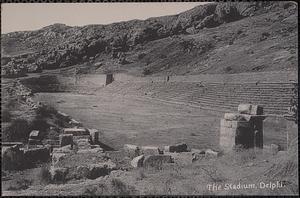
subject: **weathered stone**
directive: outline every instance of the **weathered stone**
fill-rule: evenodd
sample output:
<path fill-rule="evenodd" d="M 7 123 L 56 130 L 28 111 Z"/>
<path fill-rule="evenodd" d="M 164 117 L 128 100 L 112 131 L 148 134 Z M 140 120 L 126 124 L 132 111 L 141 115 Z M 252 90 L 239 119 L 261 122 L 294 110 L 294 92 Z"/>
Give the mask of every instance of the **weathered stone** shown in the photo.
<path fill-rule="evenodd" d="M 98 130 L 96 129 L 88 129 L 91 137 L 92 143 L 95 144 L 99 142 L 99 134 L 100 134 Z"/>
<path fill-rule="evenodd" d="M 81 149 L 76 152 L 79 153 L 84 154 L 87 153 L 103 153 L 103 149 L 101 148 L 94 148 L 92 149 Z"/>
<path fill-rule="evenodd" d="M 169 155 L 148 155 L 150 156 L 146 156 L 144 160 L 143 165 L 145 167 L 157 167 L 159 168 L 162 164 L 166 163 L 170 163 L 174 162 L 173 158 Z"/>
<path fill-rule="evenodd" d="M 246 104 L 240 104 L 238 107 L 238 112 L 241 114 L 259 115 L 262 115 L 263 113 L 263 107 L 259 106 L 260 105 Z"/>
<path fill-rule="evenodd" d="M 126 156 L 127 156 L 132 159 L 135 157 L 139 156 L 140 154 L 141 156 L 141 152 L 139 147 L 135 145 L 127 144 L 125 144 L 123 148 Z"/>
<path fill-rule="evenodd" d="M 64 134 L 73 134 L 73 136 L 80 136 L 89 135 L 89 133 L 86 129 L 82 128 L 64 128 L 63 131 Z"/>
<path fill-rule="evenodd" d="M 96 164 L 90 164 L 88 168 L 89 168 L 89 173 L 88 178 L 90 179 L 94 179 L 99 177 L 102 176 L 108 175 L 111 171 L 116 169 L 116 165 L 113 162 L 109 161 L 107 162 Z"/>
<path fill-rule="evenodd" d="M 154 155 L 163 154 L 163 150 L 158 147 L 152 146 L 144 146 L 140 147 L 140 150 L 142 154 L 147 155 Z"/>
<path fill-rule="evenodd" d="M 144 156 L 145 155 L 141 155 L 136 157 L 130 162 L 131 166 L 132 166 L 136 168 L 138 167 L 142 167 L 143 166 Z"/>
<path fill-rule="evenodd" d="M 220 156 L 220 152 L 214 151 L 211 149 L 207 149 L 205 152 L 205 157 L 212 158 L 214 158 Z"/>
<path fill-rule="evenodd" d="M 230 113 L 226 113 L 224 114 L 224 118 L 225 120 L 234 121 L 248 121 L 250 120 L 252 116 L 250 115 L 244 114 Z"/>
<path fill-rule="evenodd" d="M 73 134 L 63 134 L 59 135 L 59 145 L 62 147 L 68 145 L 72 145 L 73 143 Z"/>

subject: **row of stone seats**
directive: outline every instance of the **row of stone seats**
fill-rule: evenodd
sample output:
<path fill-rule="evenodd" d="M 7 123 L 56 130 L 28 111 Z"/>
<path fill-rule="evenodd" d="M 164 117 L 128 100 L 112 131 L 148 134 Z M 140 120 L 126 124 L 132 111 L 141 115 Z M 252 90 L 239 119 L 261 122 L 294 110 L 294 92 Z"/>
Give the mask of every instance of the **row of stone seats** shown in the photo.
<path fill-rule="evenodd" d="M 293 87 L 292 83 L 249 83 L 245 84 L 229 83 L 206 83 L 178 82 L 115 82 L 109 85 L 107 90 L 111 93 L 138 95 L 144 95 L 149 93 L 150 96 L 168 101 L 181 102 L 189 103 L 206 107 L 231 110 L 235 109 L 236 105 L 245 102 L 259 104 L 265 107 L 265 112 L 269 114 L 283 114 L 287 113 L 293 93 L 292 89 Z"/>

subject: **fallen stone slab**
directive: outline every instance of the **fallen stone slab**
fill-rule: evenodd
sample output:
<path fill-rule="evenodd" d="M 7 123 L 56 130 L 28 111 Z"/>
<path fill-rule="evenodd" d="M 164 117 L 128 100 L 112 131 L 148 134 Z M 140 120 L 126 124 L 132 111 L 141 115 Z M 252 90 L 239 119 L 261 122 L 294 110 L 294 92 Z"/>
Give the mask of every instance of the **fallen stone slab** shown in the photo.
<path fill-rule="evenodd" d="M 156 168 L 160 168 L 162 164 L 167 163 L 172 163 L 174 162 L 173 158 L 169 155 L 150 155 L 145 157 L 143 162 L 143 166 L 147 168 L 152 167 Z"/>
<path fill-rule="evenodd" d="M 188 149 L 187 144 L 183 143 L 181 143 L 179 144 L 167 146 L 164 147 L 164 151 L 167 152 L 188 152 Z"/>
<path fill-rule="evenodd" d="M 136 157 L 130 162 L 131 166 L 133 166 L 134 168 L 141 167 L 143 166 L 144 157 L 145 159 L 144 155 L 141 155 Z"/>
<path fill-rule="evenodd" d="M 143 146 L 141 147 L 140 148 L 141 154 L 148 155 L 154 155 L 163 154 L 163 149 L 160 148 L 155 146 Z"/>
<path fill-rule="evenodd" d="M 135 145 L 128 144 L 124 144 L 123 150 L 124 148 L 125 155 L 132 159 L 135 157 L 139 156 L 140 154 L 141 156 L 141 152 L 139 147 Z"/>

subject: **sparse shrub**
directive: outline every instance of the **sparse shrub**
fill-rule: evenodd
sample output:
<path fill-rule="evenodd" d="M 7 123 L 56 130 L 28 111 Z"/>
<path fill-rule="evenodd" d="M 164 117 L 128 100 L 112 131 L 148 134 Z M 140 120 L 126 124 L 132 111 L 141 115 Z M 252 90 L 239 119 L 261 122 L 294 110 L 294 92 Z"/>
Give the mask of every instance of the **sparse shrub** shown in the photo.
<path fill-rule="evenodd" d="M 95 193 L 97 192 L 97 188 L 95 187 L 86 187 L 83 193 L 83 195 L 92 196 L 98 195 Z"/>
<path fill-rule="evenodd" d="M 145 57 L 147 55 L 144 53 L 140 53 L 139 55 L 138 53 L 138 58 L 139 60 Z"/>
<path fill-rule="evenodd" d="M 224 69 L 226 73 L 230 72 L 234 69 L 230 66 L 228 66 Z"/>
<path fill-rule="evenodd" d="M 7 131 L 6 137 L 8 140 L 9 141 L 27 141 L 30 131 L 30 127 L 27 121 L 23 119 L 15 119 L 17 120 L 13 120 Z"/>
<path fill-rule="evenodd" d="M 212 166 L 208 166 L 207 168 L 201 167 L 201 168 L 210 179 L 213 182 L 224 182 L 226 179 L 216 167 Z"/>
<path fill-rule="evenodd" d="M 96 186 L 89 186 L 84 189 L 83 195 L 91 196 L 102 195 L 107 193 L 106 190 L 107 190 L 107 186 L 104 184 L 101 183 Z"/>
<path fill-rule="evenodd" d="M 18 179 L 16 182 L 16 183 L 13 184 L 8 187 L 7 190 L 15 191 L 18 190 L 24 190 L 28 188 L 30 188 L 28 187 L 32 184 L 32 180 L 27 180 L 29 179 L 20 178 L 22 179 Z"/>
<path fill-rule="evenodd" d="M 118 179 L 114 178 L 111 181 L 111 183 L 113 190 L 114 193 L 120 195 L 130 195 L 134 194 L 136 190 L 131 186 L 126 185 L 125 183 Z"/>
<path fill-rule="evenodd" d="M 56 114 L 57 112 L 57 111 L 54 107 L 50 106 L 43 105 L 39 107 L 38 108 L 36 111 L 37 114 L 42 117 L 48 117 L 52 114 Z"/>
<path fill-rule="evenodd" d="M 144 76 L 151 74 L 151 73 L 150 69 L 146 68 L 144 68 L 143 71 L 143 75 L 146 75 Z"/>
<path fill-rule="evenodd" d="M 49 126 L 47 122 L 43 119 L 39 118 L 35 118 L 30 124 L 30 126 L 31 130 L 35 130 L 46 131 Z"/>
<path fill-rule="evenodd" d="M 146 176 L 146 175 L 143 168 L 140 168 L 138 171 L 137 181 L 138 180 L 142 180 L 147 177 Z"/>
<path fill-rule="evenodd" d="M 163 59 L 167 58 L 167 56 L 163 54 L 161 54 L 160 53 L 159 58 Z"/>
<path fill-rule="evenodd" d="M 16 107 L 17 103 L 17 99 L 9 99 L 7 103 L 4 105 L 9 109 L 11 109 Z"/>
<path fill-rule="evenodd" d="M 4 109 L 1 113 L 1 121 L 4 122 L 10 122 L 11 121 L 11 117 L 12 117 L 10 112 L 6 109 Z"/>

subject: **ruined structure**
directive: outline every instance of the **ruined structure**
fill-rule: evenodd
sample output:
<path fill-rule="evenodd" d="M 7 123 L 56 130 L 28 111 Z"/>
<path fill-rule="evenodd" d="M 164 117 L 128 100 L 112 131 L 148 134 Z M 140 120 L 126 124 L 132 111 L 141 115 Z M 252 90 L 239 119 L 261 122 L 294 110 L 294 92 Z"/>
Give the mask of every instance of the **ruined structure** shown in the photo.
<path fill-rule="evenodd" d="M 254 147 L 263 148 L 263 121 L 265 117 L 263 114 L 263 109 L 261 106 L 249 104 L 240 104 L 238 108 L 238 113 L 225 113 L 224 117 L 221 121 L 220 132 L 220 147 L 226 152 L 233 150 L 236 146 L 240 146 L 244 148 L 252 148 Z"/>

